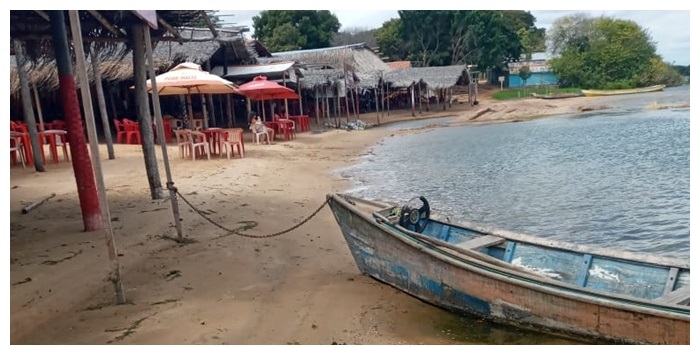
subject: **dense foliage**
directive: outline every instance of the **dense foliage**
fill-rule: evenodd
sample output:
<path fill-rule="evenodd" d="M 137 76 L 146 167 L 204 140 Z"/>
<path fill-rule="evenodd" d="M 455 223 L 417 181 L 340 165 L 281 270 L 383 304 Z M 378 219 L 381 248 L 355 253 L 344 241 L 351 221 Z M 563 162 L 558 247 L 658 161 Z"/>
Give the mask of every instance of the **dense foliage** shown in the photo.
<path fill-rule="evenodd" d="M 550 61 L 550 68 L 564 86 L 580 86 L 586 88 L 616 89 L 648 86 L 656 84 L 677 85 L 683 82 L 681 76 L 669 65 L 663 62 L 656 52 L 656 47 L 649 34 L 634 21 L 603 17 L 594 18 L 581 14 L 561 18 L 555 21 L 548 34 L 548 45 L 552 53 L 557 56 Z"/>
<path fill-rule="evenodd" d="M 271 51 L 277 52 L 290 50 L 311 49 L 329 47 L 333 35 L 338 32 L 341 25 L 335 15 L 329 11 L 325 10 L 266 10 L 253 17 L 254 37 L 260 41 Z"/>
<path fill-rule="evenodd" d="M 544 38 L 544 31 L 535 27 L 535 18 L 530 12 L 522 11 L 406 11 L 399 12 L 399 18 L 388 21 L 377 31 L 376 38 L 381 51 L 392 60 L 410 60 L 417 66 L 427 66 L 461 64 L 475 64 L 480 69 L 502 69 L 507 62 L 519 60 L 522 53 L 531 53 L 542 49 Z"/>

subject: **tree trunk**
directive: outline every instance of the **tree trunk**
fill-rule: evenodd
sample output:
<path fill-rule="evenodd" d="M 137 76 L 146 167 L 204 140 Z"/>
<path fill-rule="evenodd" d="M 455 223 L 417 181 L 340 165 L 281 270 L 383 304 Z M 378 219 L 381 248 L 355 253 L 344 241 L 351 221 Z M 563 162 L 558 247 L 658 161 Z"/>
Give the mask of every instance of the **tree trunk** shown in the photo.
<path fill-rule="evenodd" d="M 135 104 L 137 111 L 137 116 L 142 142 L 142 148 L 146 172 L 152 199 L 162 199 L 164 195 L 160 178 L 155 150 L 154 137 L 152 125 L 152 119 L 149 110 L 148 94 L 146 84 L 147 77 L 146 72 L 145 52 L 143 35 L 146 28 L 144 24 L 134 24 L 131 28 L 133 64 L 134 72 L 134 78 Z"/>

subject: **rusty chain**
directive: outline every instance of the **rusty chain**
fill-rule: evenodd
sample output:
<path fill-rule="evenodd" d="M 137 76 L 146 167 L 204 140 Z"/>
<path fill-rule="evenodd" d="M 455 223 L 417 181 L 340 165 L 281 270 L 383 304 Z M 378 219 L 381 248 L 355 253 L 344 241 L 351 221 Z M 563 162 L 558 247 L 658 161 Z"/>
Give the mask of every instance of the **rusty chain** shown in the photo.
<path fill-rule="evenodd" d="M 327 204 L 329 200 L 325 200 L 314 212 L 297 224 L 287 229 L 272 234 L 262 235 L 255 235 L 242 233 L 241 230 L 247 229 L 246 227 L 242 227 L 234 229 L 229 229 L 211 219 L 203 213 L 197 208 L 189 201 L 176 189 L 176 194 L 191 208 L 198 214 L 205 219 L 214 225 L 223 230 L 227 232 L 227 235 L 236 235 L 251 238 L 255 238 L 259 239 L 268 238 L 279 236 L 287 233 L 296 229 L 304 224 L 311 219 L 324 208 Z"/>

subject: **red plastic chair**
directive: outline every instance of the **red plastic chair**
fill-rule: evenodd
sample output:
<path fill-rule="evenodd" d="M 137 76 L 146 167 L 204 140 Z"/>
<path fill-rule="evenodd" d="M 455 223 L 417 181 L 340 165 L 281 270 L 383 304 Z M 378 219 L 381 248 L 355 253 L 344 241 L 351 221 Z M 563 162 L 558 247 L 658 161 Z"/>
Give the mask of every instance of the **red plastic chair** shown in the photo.
<path fill-rule="evenodd" d="M 126 133 L 126 144 L 141 144 L 141 137 L 139 125 L 137 122 L 134 122 L 124 118 L 123 122 L 125 127 Z"/>
<path fill-rule="evenodd" d="M 126 138 L 127 134 L 126 129 L 123 123 L 116 119 L 114 119 L 114 123 L 116 131 L 116 142 L 121 144 L 126 142 Z"/>

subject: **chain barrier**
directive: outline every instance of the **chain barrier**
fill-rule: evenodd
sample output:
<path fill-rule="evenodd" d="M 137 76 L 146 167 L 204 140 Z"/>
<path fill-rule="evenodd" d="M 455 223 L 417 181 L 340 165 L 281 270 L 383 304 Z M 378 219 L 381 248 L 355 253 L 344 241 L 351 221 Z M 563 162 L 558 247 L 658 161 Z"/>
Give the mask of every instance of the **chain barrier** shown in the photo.
<path fill-rule="evenodd" d="M 207 216 L 200 210 L 197 208 L 189 201 L 176 189 L 176 194 L 191 208 L 198 214 L 212 224 L 223 230 L 227 232 L 227 235 L 236 235 L 251 238 L 255 238 L 259 239 L 268 238 L 279 236 L 285 234 L 294 230 L 298 228 L 314 217 L 318 213 L 326 206 L 329 200 L 325 200 L 314 212 L 297 224 L 287 229 L 272 234 L 262 235 L 255 235 L 243 233 L 240 231 L 248 228 L 245 226 L 234 229 L 229 229 L 211 219 Z"/>

